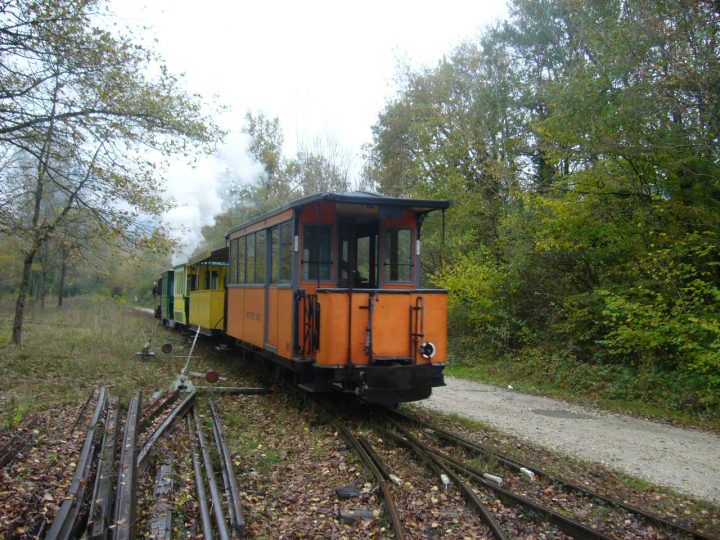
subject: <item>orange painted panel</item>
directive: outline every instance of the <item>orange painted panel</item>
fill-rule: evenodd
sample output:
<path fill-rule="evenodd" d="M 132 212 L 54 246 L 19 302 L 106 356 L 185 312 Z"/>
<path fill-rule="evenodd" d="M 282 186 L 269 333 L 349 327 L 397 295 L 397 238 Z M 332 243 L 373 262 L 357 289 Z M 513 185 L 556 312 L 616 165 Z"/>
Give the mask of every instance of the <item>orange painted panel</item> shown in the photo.
<path fill-rule="evenodd" d="M 429 362 L 419 354 L 414 355 L 415 343 L 411 342 L 410 333 L 412 325 L 410 307 L 415 306 L 417 297 L 422 297 L 424 305 L 424 338 L 418 341 L 417 346 L 423 341 L 431 341 L 436 347 L 436 355 L 431 361 L 438 364 L 447 362 L 447 293 L 390 294 L 380 291 L 375 294 L 372 330 L 372 346 L 374 357 L 415 357 L 416 362 L 421 364 Z M 352 312 L 348 311 L 349 293 L 331 293 L 319 292 L 318 297 L 321 308 L 320 347 L 315 358 L 319 365 L 341 365 L 347 362 L 348 354 L 348 324 L 352 325 L 350 347 L 351 360 L 354 365 L 368 365 L 369 358 L 366 348 L 370 293 L 352 293 Z"/>
<path fill-rule="evenodd" d="M 386 294 L 378 293 L 375 298 L 373 318 L 373 352 L 375 356 L 410 356 L 410 305 L 409 301 L 411 297 L 409 294 Z"/>
<path fill-rule="evenodd" d="M 245 289 L 232 287 L 228 291 L 227 322 L 227 334 L 232 337 L 238 339 L 243 339 L 244 323 L 244 293 Z"/>
<path fill-rule="evenodd" d="M 278 289 L 275 285 L 268 288 L 268 319 L 267 344 L 272 346 L 277 347 L 278 333 L 278 325 L 279 321 L 278 314 Z"/>
<path fill-rule="evenodd" d="M 277 339 L 277 354 L 283 358 L 292 359 L 292 329 L 294 296 L 294 291 L 291 289 L 278 289 L 278 301 L 277 320 L 278 324 Z"/>
<path fill-rule="evenodd" d="M 370 293 L 353 293 L 352 302 L 353 306 L 352 315 L 352 362 L 356 365 L 365 365 L 369 364 L 369 357 L 365 349 L 367 337 L 367 328 L 369 311 L 361 308 L 368 306 Z"/>
<path fill-rule="evenodd" d="M 320 345 L 316 355 L 316 362 L 321 365 L 337 365 L 346 363 L 348 350 L 347 344 L 348 328 L 348 294 L 318 293 L 318 300 L 320 307 Z"/>
<path fill-rule="evenodd" d="M 415 304 L 415 298 L 422 296 L 424 303 L 424 341 L 432 342 L 436 347 L 436 354 L 431 360 L 433 364 L 442 364 L 447 363 L 447 308 L 448 302 L 447 293 L 435 293 L 431 294 L 413 293 L 412 298 L 412 303 Z M 424 361 L 421 355 L 418 355 L 418 362 Z"/>
<path fill-rule="evenodd" d="M 242 340 L 261 348 L 264 346 L 265 303 L 265 288 L 244 288 L 245 299 L 244 306 L 244 330 Z"/>
<path fill-rule="evenodd" d="M 350 300 L 348 293 L 327 293 L 319 292 L 318 296 L 321 309 L 320 326 L 320 347 L 316 356 L 317 363 L 323 365 L 344 365 L 348 359 L 348 326 L 352 326 L 351 330 L 350 357 L 353 364 L 358 365 L 368 365 L 368 356 L 365 348 L 367 333 L 368 309 L 362 309 L 368 305 L 369 293 L 352 293 L 352 311 L 347 310 Z"/>

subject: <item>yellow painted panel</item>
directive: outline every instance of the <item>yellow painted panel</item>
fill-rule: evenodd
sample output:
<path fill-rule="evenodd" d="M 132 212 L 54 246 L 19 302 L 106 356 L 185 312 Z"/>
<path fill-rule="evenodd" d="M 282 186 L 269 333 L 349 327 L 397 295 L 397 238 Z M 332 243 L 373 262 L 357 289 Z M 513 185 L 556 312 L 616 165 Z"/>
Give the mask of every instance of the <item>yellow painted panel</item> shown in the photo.
<path fill-rule="evenodd" d="M 174 321 L 181 324 L 188 324 L 185 315 L 185 297 L 181 296 L 174 296 Z"/>
<path fill-rule="evenodd" d="M 223 329 L 224 321 L 224 290 L 204 290 L 190 292 L 190 316 L 189 323 L 208 329 Z"/>

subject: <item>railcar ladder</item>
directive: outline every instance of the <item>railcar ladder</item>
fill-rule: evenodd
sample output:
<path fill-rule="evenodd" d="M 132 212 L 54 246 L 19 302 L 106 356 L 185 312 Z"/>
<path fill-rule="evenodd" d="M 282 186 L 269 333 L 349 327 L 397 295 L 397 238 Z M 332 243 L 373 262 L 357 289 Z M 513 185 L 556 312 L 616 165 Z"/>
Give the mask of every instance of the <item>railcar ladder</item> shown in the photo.
<path fill-rule="evenodd" d="M 417 355 L 420 350 L 420 345 L 424 340 L 424 299 L 420 296 L 416 298 L 415 306 L 410 306 L 410 346 L 412 361 L 413 365 L 417 363 Z"/>

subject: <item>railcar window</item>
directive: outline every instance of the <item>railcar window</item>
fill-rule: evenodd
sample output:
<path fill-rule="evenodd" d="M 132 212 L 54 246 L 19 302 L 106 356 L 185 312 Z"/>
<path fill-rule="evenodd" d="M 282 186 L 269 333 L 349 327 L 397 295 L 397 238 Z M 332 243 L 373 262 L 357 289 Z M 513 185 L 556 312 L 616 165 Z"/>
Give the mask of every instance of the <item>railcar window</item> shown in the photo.
<path fill-rule="evenodd" d="M 338 256 L 339 264 L 338 263 L 339 271 L 338 281 L 344 285 L 348 283 L 352 265 L 351 250 L 352 232 L 352 223 L 341 222 L 338 229 L 339 233 L 339 252 Z"/>
<path fill-rule="evenodd" d="M 283 283 L 289 283 L 292 279 L 292 257 L 293 249 L 292 226 L 291 222 L 280 224 L 280 258 L 279 281 Z"/>
<path fill-rule="evenodd" d="M 184 295 L 185 291 L 181 289 L 183 289 L 183 285 L 185 284 L 184 273 L 183 271 L 179 271 L 175 273 L 174 296 L 180 296 Z"/>
<path fill-rule="evenodd" d="M 320 225 L 306 224 L 303 228 L 303 237 L 302 241 L 303 249 L 303 255 L 302 259 L 304 280 L 331 280 L 332 256 L 331 244 L 332 230 L 329 225 Z"/>
<path fill-rule="evenodd" d="M 237 283 L 246 283 L 246 237 L 242 237 L 237 240 Z"/>
<path fill-rule="evenodd" d="M 409 229 L 391 229 L 386 231 L 385 238 L 385 268 L 384 275 L 385 281 L 392 282 L 410 282 L 412 279 L 412 231 Z"/>
<path fill-rule="evenodd" d="M 270 231 L 269 238 L 270 244 L 271 258 L 270 281 L 272 283 L 277 283 L 279 278 L 279 269 L 280 241 L 279 243 L 280 235 L 279 227 L 275 225 Z"/>
<path fill-rule="evenodd" d="M 265 261 L 266 231 L 263 230 L 256 233 L 256 237 L 255 242 L 256 246 L 255 261 L 255 278 L 254 283 L 265 284 L 265 274 L 266 266 Z"/>
<path fill-rule="evenodd" d="M 229 263 L 228 282 L 233 284 L 237 282 L 237 238 L 229 241 Z"/>
<path fill-rule="evenodd" d="M 246 253 L 246 276 L 245 283 L 255 283 L 255 258 L 256 237 L 254 233 L 247 236 L 246 239 L 247 246 Z"/>
<path fill-rule="evenodd" d="M 188 273 L 187 282 L 187 286 L 186 291 L 194 291 L 196 288 L 196 278 L 197 278 L 196 274 L 192 274 Z"/>
<path fill-rule="evenodd" d="M 358 286 L 375 287 L 375 279 L 377 267 L 377 259 L 376 254 L 370 254 L 373 250 L 377 240 L 371 240 L 371 236 L 357 238 L 357 245 L 356 266 L 358 282 L 354 285 Z"/>

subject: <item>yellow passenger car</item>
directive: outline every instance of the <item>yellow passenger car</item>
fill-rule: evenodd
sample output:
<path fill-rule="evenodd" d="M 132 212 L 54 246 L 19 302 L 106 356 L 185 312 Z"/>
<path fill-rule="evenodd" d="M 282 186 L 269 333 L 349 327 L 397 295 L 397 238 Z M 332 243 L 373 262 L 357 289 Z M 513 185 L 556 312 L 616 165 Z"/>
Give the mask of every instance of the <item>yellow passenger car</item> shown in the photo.
<path fill-rule="evenodd" d="M 174 278 L 173 311 L 173 316 L 175 325 L 187 325 L 189 317 L 189 300 L 188 293 L 190 288 L 188 283 L 191 278 L 192 274 L 190 273 L 192 269 L 186 264 L 182 264 L 174 267 Z"/>
<path fill-rule="evenodd" d="M 189 316 L 188 325 L 195 330 L 199 327 L 202 334 L 210 335 L 218 331 L 223 331 L 225 326 L 225 297 L 228 262 L 228 248 L 224 247 L 215 250 L 188 263 L 187 268 L 190 277 L 188 294 L 189 302 Z"/>

